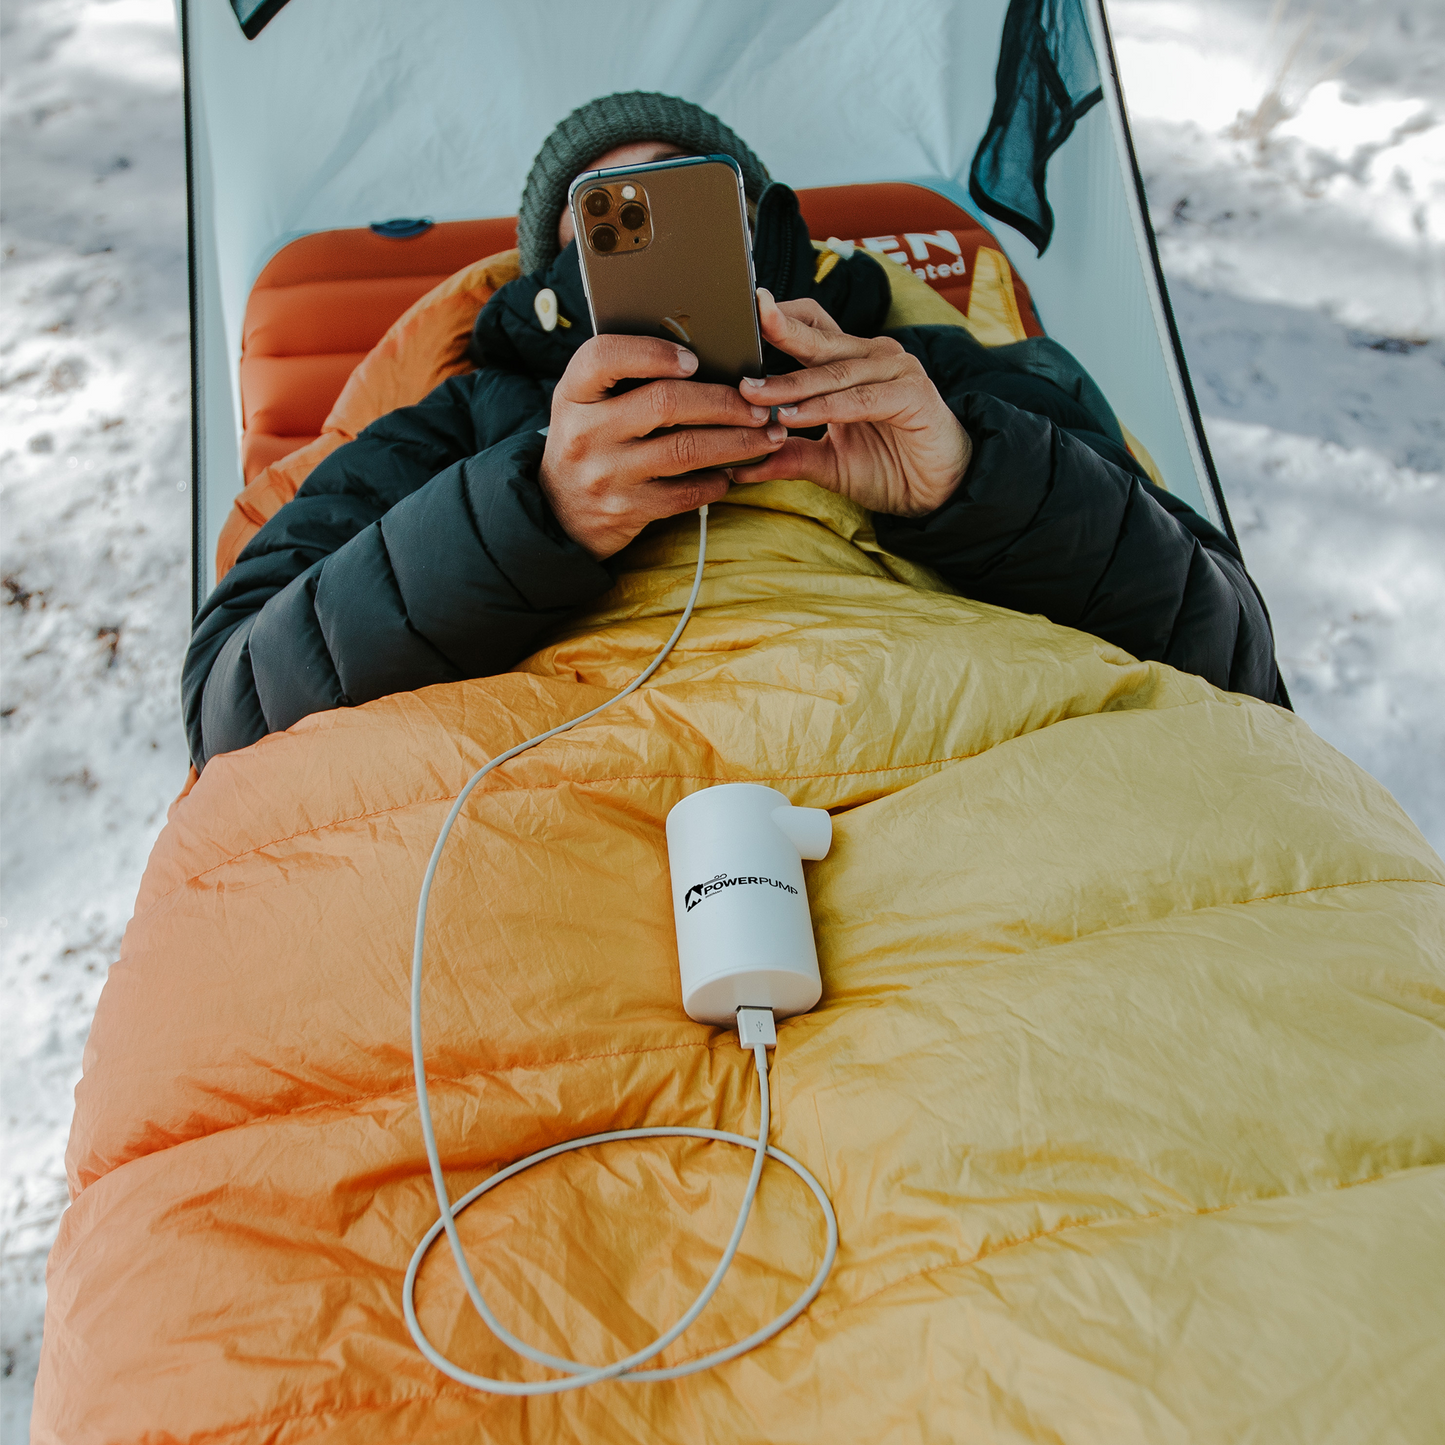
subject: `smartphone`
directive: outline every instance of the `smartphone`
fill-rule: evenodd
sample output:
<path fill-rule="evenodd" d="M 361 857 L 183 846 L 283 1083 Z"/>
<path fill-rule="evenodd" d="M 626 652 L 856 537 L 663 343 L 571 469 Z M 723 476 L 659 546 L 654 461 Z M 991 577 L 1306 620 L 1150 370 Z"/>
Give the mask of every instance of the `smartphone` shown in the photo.
<path fill-rule="evenodd" d="M 595 333 L 652 336 L 685 344 L 699 358 L 694 380 L 737 386 L 743 377 L 764 377 L 751 247 L 742 172 L 731 156 L 711 155 L 585 172 L 573 181 L 568 196 L 578 239 L 583 281 Z"/>

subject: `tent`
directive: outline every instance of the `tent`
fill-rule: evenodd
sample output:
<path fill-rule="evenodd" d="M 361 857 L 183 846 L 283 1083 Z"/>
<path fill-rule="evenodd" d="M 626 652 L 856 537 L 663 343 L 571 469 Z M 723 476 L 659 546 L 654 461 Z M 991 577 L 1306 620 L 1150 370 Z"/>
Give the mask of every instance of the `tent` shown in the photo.
<path fill-rule="evenodd" d="M 532 157 L 553 124 L 583 100 L 615 90 L 663 90 L 710 108 L 754 145 L 775 177 L 797 188 L 911 180 L 951 200 L 995 229 L 1032 294 L 1042 325 L 1088 367 L 1123 422 L 1150 452 L 1170 489 L 1227 530 L 1227 512 L 1202 429 L 1147 217 L 1102 0 L 1051 0 L 1033 6 L 1045 30 L 1065 35 L 1080 72 L 1096 72 L 1102 91 L 1047 166 L 1047 195 L 1055 217 L 1054 239 L 1041 256 L 1019 232 L 980 212 L 968 189 L 970 168 L 995 106 L 995 72 L 1008 0 L 913 0 L 905 9 L 864 0 L 629 0 L 624 7 L 569 0 L 527 5 L 449 0 L 292 0 L 289 4 L 180 0 L 186 69 L 193 317 L 194 585 L 197 606 L 213 585 L 215 542 L 241 484 L 242 397 L 238 377 L 248 297 L 267 263 L 298 238 L 405 217 L 450 221 L 512 216 Z"/>

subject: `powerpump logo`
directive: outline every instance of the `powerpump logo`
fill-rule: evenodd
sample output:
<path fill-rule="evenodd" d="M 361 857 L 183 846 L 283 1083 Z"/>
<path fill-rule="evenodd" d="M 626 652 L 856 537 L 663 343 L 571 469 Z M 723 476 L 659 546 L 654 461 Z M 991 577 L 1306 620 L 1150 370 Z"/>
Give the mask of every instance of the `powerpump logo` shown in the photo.
<path fill-rule="evenodd" d="M 798 890 L 792 886 L 771 878 L 759 876 L 730 876 L 723 872 L 706 881 L 689 887 L 684 896 L 685 912 L 689 913 L 702 901 L 729 888 L 756 885 L 772 887 L 797 896 Z"/>

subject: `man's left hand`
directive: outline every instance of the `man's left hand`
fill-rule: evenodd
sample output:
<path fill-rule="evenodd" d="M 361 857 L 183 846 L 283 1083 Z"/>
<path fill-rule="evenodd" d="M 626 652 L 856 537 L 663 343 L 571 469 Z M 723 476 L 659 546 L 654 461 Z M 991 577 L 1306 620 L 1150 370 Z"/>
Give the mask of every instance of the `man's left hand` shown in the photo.
<path fill-rule="evenodd" d="M 954 493 L 971 458 L 972 443 L 919 362 L 891 338 L 862 339 L 846 335 L 816 301 L 809 299 L 778 303 L 761 287 L 758 294 L 762 335 L 778 349 L 802 362 L 805 369 L 758 383 L 745 380 L 740 389 L 746 402 L 779 407 L 778 420 L 792 430 L 827 424 L 827 437 L 817 441 L 792 437 L 761 463 L 733 469 L 736 481 L 749 483 L 781 478 L 805 478 L 877 512 L 913 518 L 934 511 Z"/>

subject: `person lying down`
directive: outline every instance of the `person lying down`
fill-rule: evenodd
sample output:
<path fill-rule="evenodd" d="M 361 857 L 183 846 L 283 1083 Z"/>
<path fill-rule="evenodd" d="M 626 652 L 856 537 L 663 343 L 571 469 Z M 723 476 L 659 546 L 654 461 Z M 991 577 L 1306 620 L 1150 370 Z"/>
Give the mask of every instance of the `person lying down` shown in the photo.
<path fill-rule="evenodd" d="M 183 674 L 184 719 L 195 767 L 320 712 L 427 686 L 507 672 L 615 582 L 622 552 L 650 523 L 720 501 L 732 485 L 802 478 L 850 499 L 873 513 L 878 542 L 893 554 L 931 568 L 962 595 L 1086 631 L 1146 661 L 1161 661 L 1231 691 L 1285 704 L 1267 613 L 1232 541 L 1181 501 L 1149 482 L 1079 364 L 1053 342 L 1049 367 L 1036 365 L 1037 347 L 985 349 L 960 327 L 920 326 L 882 332 L 891 297 L 884 262 L 862 251 L 822 272 L 794 196 L 716 116 L 677 98 L 635 92 L 597 98 L 563 120 L 541 148 L 524 187 L 518 229 L 523 276 L 498 290 L 478 316 L 468 354 L 477 369 L 446 381 L 418 404 L 389 413 L 320 463 L 297 493 L 255 536 L 198 614 Z M 581 171 L 693 154 L 730 154 L 742 169 L 752 223 L 767 380 L 734 388 L 691 381 L 698 360 L 683 346 L 651 338 L 591 334 L 566 192 Z M 548 287 L 572 326 L 544 330 L 533 302 Z M 651 384 L 614 396 L 623 378 L 651 378 Z"/>

